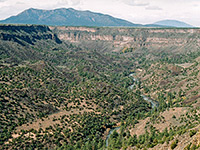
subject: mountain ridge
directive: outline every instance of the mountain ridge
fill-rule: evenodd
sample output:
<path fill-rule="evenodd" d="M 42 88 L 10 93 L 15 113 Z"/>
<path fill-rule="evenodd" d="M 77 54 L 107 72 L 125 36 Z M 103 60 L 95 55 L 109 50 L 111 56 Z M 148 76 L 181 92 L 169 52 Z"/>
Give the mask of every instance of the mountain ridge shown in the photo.
<path fill-rule="evenodd" d="M 87 10 L 88 11 L 81 11 L 71 8 L 65 9 L 67 8 L 62 8 L 51 10 L 46 10 L 31 8 L 22 12 L 15 16 L 12 16 L 4 20 L 1 20 L 0 23 L 22 24 L 33 24 L 50 25 L 63 26 L 61 25 L 74 26 L 125 26 L 136 27 L 141 26 L 143 25 L 133 23 L 122 19 L 116 18 L 106 14 L 92 12 Z"/>
<path fill-rule="evenodd" d="M 191 25 L 177 20 L 163 20 L 150 24 L 136 24 L 132 22 L 128 21 L 124 19 L 114 17 L 110 15 L 96 12 L 93 12 L 89 10 L 77 10 L 73 8 L 59 8 L 51 10 L 46 10 L 33 8 L 29 8 L 16 15 L 3 20 L 0 20 L 0 23 L 5 24 L 31 24 L 40 25 L 61 26 L 84 26 L 111 27 L 159 27 L 163 28 L 168 27 L 175 27 L 179 28 L 180 27 L 192 28 L 195 27 Z"/>
<path fill-rule="evenodd" d="M 172 20 L 166 19 L 168 20 L 164 20 L 158 21 L 152 24 L 158 25 L 170 27 L 183 27 L 190 28 L 195 27 L 191 25 L 181 21 L 176 20 Z"/>

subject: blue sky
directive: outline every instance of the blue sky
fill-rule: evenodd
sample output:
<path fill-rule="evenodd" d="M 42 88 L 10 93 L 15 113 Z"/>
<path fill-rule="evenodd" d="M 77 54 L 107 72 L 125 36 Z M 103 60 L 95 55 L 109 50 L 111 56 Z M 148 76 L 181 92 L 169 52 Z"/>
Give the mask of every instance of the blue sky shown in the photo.
<path fill-rule="evenodd" d="M 138 23 L 147 24 L 166 19 L 173 19 L 183 21 L 192 25 L 200 27 L 200 0 L 0 0 L 0 19 L 4 19 L 10 16 L 15 15 L 21 12 L 26 9 L 31 8 L 48 9 L 63 8 L 67 8 L 72 7 L 79 10 L 89 10 L 102 13 L 107 14 L 120 18 L 125 19 L 134 23 Z"/>

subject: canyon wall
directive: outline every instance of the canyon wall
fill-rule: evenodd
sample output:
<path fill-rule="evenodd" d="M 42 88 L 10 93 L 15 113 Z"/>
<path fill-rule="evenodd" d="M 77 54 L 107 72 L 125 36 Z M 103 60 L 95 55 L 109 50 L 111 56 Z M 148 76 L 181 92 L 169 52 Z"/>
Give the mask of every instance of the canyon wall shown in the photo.
<path fill-rule="evenodd" d="M 34 45 L 34 43 L 38 40 L 53 40 L 57 43 L 61 43 L 61 42 L 57 36 L 56 34 L 52 33 L 49 27 L 41 25 L 4 25 L 0 25 L 0 40 L 5 41 L 11 41 L 19 44 L 23 46 L 27 45 L 28 44 Z"/>
<path fill-rule="evenodd" d="M 110 28 L 104 27 L 106 28 L 90 27 L 50 27 L 50 29 L 56 33 L 61 40 L 65 41 L 80 44 L 82 45 L 93 44 L 95 48 L 95 43 L 96 41 L 96 46 L 100 46 L 97 43 L 102 42 L 108 46 L 109 44 L 109 50 L 115 51 L 116 50 L 120 50 L 126 47 L 129 48 L 139 49 L 143 47 L 150 49 L 158 49 L 162 48 L 165 49 L 170 47 L 176 51 L 178 51 L 182 47 L 186 48 L 191 47 L 190 51 L 195 51 L 200 45 L 200 29 L 193 29 L 169 28 L 165 29 L 159 28 Z"/>

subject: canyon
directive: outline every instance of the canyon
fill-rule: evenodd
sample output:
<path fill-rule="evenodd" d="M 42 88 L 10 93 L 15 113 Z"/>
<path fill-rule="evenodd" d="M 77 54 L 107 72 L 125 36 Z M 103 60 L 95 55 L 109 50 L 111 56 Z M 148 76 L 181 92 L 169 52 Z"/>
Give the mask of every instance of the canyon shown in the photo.
<path fill-rule="evenodd" d="M 199 32 L 200 34 L 200 29 L 188 29 L 168 28 L 170 29 L 162 28 L 111 28 L 107 27 L 103 28 L 93 27 L 95 28 L 89 27 L 50 27 L 51 30 L 56 33 L 61 40 L 66 41 L 80 45 L 86 47 L 89 43 L 91 46 L 91 48 L 95 48 L 100 51 L 104 50 L 107 52 L 118 52 L 124 48 L 133 48 L 134 50 L 138 50 L 142 48 L 146 48 L 152 52 L 157 51 L 161 51 L 175 53 L 182 53 L 188 51 L 197 51 L 200 45 L 200 39 Z"/>
<path fill-rule="evenodd" d="M 7 149 L 86 149 L 143 149 L 198 149 L 200 145 L 200 129 L 199 125 L 200 111 L 200 96 L 199 92 L 200 86 L 200 28 L 136 28 L 114 27 L 79 27 L 32 25 L 0 25 L 0 131 L 0 149 Z"/>

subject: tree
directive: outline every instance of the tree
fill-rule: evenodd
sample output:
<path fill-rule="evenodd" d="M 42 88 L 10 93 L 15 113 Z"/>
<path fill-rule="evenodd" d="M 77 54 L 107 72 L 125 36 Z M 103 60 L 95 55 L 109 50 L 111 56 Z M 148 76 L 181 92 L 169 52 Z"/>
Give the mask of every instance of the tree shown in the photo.
<path fill-rule="evenodd" d="M 131 146 L 135 146 L 137 143 L 137 136 L 135 135 L 134 134 L 132 138 L 131 135 L 128 140 L 128 145 Z"/>
<path fill-rule="evenodd" d="M 177 138 L 176 140 L 172 142 L 171 147 L 171 149 L 173 149 L 177 146 L 178 142 Z"/>

